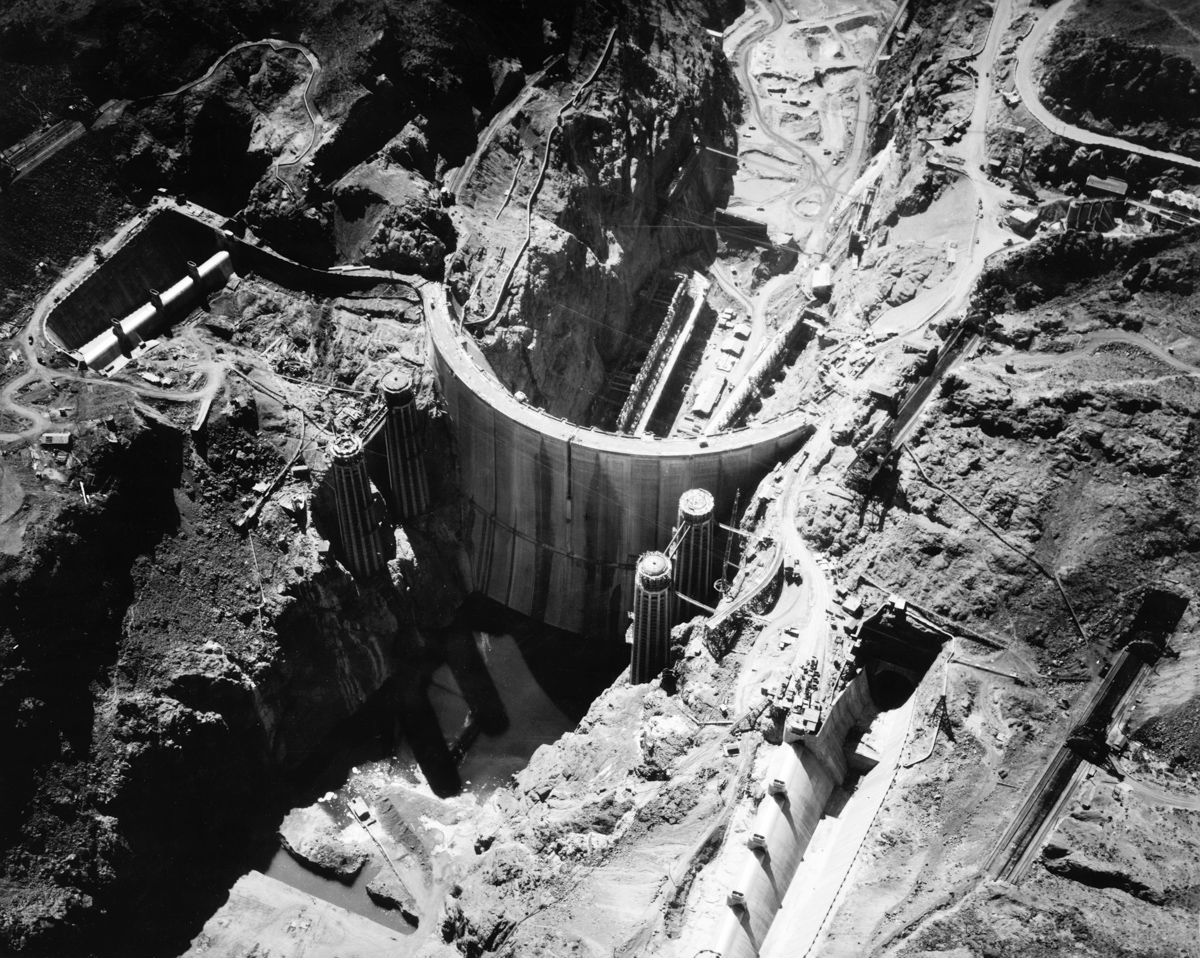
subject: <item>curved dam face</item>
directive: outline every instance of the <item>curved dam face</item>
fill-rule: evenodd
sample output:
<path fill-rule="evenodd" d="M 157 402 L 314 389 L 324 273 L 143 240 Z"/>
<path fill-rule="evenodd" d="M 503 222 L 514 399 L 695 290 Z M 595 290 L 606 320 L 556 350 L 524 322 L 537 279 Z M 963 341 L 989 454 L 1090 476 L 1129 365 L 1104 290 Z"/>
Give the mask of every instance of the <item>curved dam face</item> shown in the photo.
<path fill-rule="evenodd" d="M 634 567 L 640 553 L 665 547 L 671 537 L 681 494 L 698 486 L 713 493 L 718 519 L 727 516 L 738 488 L 748 494 L 775 464 L 795 451 L 813 430 L 800 416 L 705 439 L 637 438 L 582 428 L 519 402 L 495 376 L 469 333 L 459 333 L 443 288 L 430 283 L 422 292 L 434 366 L 451 416 L 458 449 L 461 488 L 465 501 L 469 586 L 532 618 L 581 635 L 613 639 L 623 634 L 632 600 Z"/>

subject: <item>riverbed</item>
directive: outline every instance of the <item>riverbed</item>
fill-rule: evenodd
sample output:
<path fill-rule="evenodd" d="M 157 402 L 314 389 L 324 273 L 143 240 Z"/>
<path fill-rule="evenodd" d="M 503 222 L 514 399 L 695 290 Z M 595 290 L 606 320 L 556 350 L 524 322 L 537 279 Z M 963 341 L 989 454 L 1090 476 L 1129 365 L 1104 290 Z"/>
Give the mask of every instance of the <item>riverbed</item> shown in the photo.
<path fill-rule="evenodd" d="M 583 700 L 580 695 L 563 697 L 563 689 L 554 689 L 563 706 L 559 706 L 531 670 L 527 657 L 534 658 L 513 635 L 455 627 L 446 632 L 446 661 L 432 672 L 426 692 L 444 739 L 453 748 L 470 726 L 468 718 L 472 711 L 463 685 L 469 683 L 477 712 L 480 697 L 486 698 L 497 713 L 491 689 L 498 698 L 503 720 L 479 724 L 499 731 L 474 730 L 457 766 L 463 789 L 452 801 L 481 802 L 523 768 L 541 745 L 551 743 L 576 726 L 579 710 Z M 395 911 L 376 906 L 365 889 L 380 867 L 370 863 L 350 884 L 320 875 L 305 867 L 280 845 L 266 871 L 266 875 L 407 935 L 414 929 Z M 391 756 L 357 763 L 351 770 L 350 777 L 363 776 L 418 788 L 433 794 L 406 739 L 401 739 Z M 550 685 L 557 673 L 553 664 L 547 669 L 541 655 L 542 682 Z M 344 783 L 331 802 L 341 806 L 351 797 Z M 583 681 L 599 690 L 603 680 Z M 478 690 L 491 684 L 485 697 Z M 470 642 L 470 648 L 454 646 Z"/>

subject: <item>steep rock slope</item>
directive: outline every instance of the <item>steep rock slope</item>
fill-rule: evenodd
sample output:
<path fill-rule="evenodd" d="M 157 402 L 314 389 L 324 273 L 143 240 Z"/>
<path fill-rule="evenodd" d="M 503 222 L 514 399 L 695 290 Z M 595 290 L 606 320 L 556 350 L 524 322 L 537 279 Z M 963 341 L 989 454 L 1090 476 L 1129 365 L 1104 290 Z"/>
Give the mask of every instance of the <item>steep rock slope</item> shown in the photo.
<path fill-rule="evenodd" d="M 940 671 L 922 688 L 914 756 L 929 751 L 929 760 L 901 771 L 864 844 L 821 953 L 923 955 L 983 947 L 996 955 L 1053 954 L 1080 947 L 1102 954 L 1159 955 L 1188 944 L 1195 924 L 1185 896 L 1164 893 L 1182 879 L 1170 848 L 1192 848 L 1200 839 L 1196 814 L 1158 806 L 1101 772 L 1079 794 L 1045 859 L 1018 888 L 991 886 L 979 871 L 1030 786 L 1072 726 L 1087 682 L 1118 649 L 1143 599 L 1155 588 L 1190 601 L 1200 581 L 1200 531 L 1194 513 L 1200 374 L 1194 292 L 1198 250 L 1194 236 L 1133 241 L 1077 235 L 1042 241 L 996 267 L 983 281 L 977 299 L 983 328 L 977 349 L 950 374 L 907 448 L 858 502 L 818 494 L 801 510 L 800 527 L 811 543 L 836 558 L 840 579 L 872 604 L 894 591 L 992 645 L 960 640 L 956 657 L 1000 670 L 1000 675 L 957 663 L 949 668 L 945 721 L 937 716 Z M 1131 769 L 1186 797 L 1193 767 L 1197 610 L 1189 607 L 1169 643 L 1178 657 L 1161 661 L 1131 718 Z"/>
<path fill-rule="evenodd" d="M 30 954 L 159 954 L 181 950 L 239 872 L 270 852 L 270 835 L 293 791 L 292 775 L 306 779 L 327 754 L 338 729 L 391 680 L 398 661 L 421 662 L 415 623 L 438 624 L 446 606 L 432 583 L 416 603 L 409 589 L 428 584 L 411 551 L 397 557 L 390 586 L 365 589 L 321 557 L 318 538 L 297 528 L 293 517 L 272 503 L 248 534 L 232 528 L 262 474 L 273 474 L 293 451 L 286 413 L 242 387 L 218 402 L 197 442 L 186 428 L 187 411 L 161 412 L 108 387 L 85 387 L 78 400 L 92 418 L 76 425 L 71 460 L 56 466 L 22 443 L 0 453 L 5 504 L 0 582 L 0 713 L 9 732 L 0 748 L 6 772 L 0 807 L 0 947 Z M 63 492 L 60 482 L 93 490 L 86 501 Z M 437 551 L 414 531 L 418 555 Z M 140 931 L 135 941 L 126 932 L 132 919 Z"/>
<path fill-rule="evenodd" d="M 1200 141 L 1194 128 L 1200 110 L 1200 79 L 1195 66 L 1188 58 L 1167 53 L 1154 46 L 1132 44 L 1121 37 L 1088 37 L 1082 30 L 1056 29 L 1045 56 L 1043 82 L 1046 105 L 1066 120 L 1109 135 L 1114 135 L 1157 148 L 1192 156 L 1200 154 Z"/>
<path fill-rule="evenodd" d="M 731 170 L 704 148 L 729 144 L 741 103 L 726 59 L 701 26 L 720 23 L 727 12 L 721 4 L 693 2 L 662 10 L 632 6 L 620 18 L 595 20 L 588 41 L 571 47 L 572 76 L 533 92 L 481 152 L 473 178 L 460 190 L 461 254 L 454 259 L 448 276 L 470 322 L 490 321 L 481 328 L 481 347 L 504 382 L 557 415 L 580 420 L 627 347 L 652 340 L 654 326 L 631 327 L 638 293 L 658 270 L 676 268 L 689 252 L 708 259 L 715 253 L 710 214 L 728 188 Z M 527 205 L 535 188 L 530 227 L 533 241 L 523 254 Z M 596 80 L 569 109 L 563 109 L 596 67 Z M 611 54 L 602 60 L 608 29 L 615 29 Z"/>

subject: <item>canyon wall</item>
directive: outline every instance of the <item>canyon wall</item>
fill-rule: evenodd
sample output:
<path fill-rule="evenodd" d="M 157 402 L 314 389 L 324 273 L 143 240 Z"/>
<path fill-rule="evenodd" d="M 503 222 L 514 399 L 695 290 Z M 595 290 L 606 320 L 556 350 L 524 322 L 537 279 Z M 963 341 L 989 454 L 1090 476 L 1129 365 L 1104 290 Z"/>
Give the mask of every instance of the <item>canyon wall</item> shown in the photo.
<path fill-rule="evenodd" d="M 228 521 L 242 511 L 237 496 L 281 460 L 271 443 L 273 414 L 239 393 L 214 405 L 200 450 L 186 430 L 112 386 L 97 385 L 81 402 L 92 417 L 74 430 L 75 476 L 92 492 L 87 502 L 34 475 L 23 447 L 0 452 L 0 488 L 20 500 L 19 525 L 0 523 L 8 547 L 0 557 L 0 720 L 9 731 L 0 743 L 5 785 L 0 795 L 0 951 L 28 954 L 167 954 L 182 951 L 242 869 L 265 866 L 273 832 L 299 778 L 306 781 L 326 763 L 340 730 L 405 662 L 405 676 L 422 674 L 421 612 L 400 572 L 367 590 L 322 557 L 314 536 L 298 533 L 288 515 L 271 508 L 249 534 L 236 533 Z M 138 941 L 129 941 L 125 930 L 136 920 Z"/>
<path fill-rule="evenodd" d="M 447 278 L 470 320 L 494 316 L 478 342 L 500 380 L 552 414 L 582 423 L 630 346 L 654 339 L 654 317 L 638 315 L 639 294 L 658 272 L 711 262 L 718 245 L 711 212 L 726 201 L 733 167 L 706 146 L 728 149 L 741 106 L 741 96 L 721 46 L 699 26 L 721 27 L 733 13 L 721 4 L 690 0 L 669 11 L 634 6 L 571 49 L 569 79 L 532 92 L 521 109 L 481 149 L 474 177 L 459 192 L 460 249 L 448 265 Z M 573 107 L 558 113 L 598 63 L 607 29 L 615 26 L 614 49 Z M 533 240 L 524 256 L 516 255 L 526 233 L 526 201 L 539 182 L 528 223 Z M 502 280 L 515 260 L 511 288 L 501 296 Z M 504 193 L 511 182 L 513 199 L 505 206 Z M 544 156 L 547 160 L 544 181 L 537 179 Z"/>

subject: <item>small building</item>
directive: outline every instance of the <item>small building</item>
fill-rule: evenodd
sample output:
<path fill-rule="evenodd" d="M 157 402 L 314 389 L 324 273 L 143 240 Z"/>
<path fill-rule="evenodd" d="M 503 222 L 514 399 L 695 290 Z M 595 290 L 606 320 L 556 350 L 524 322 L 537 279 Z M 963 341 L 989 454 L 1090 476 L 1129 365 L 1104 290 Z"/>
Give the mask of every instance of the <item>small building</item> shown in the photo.
<path fill-rule="evenodd" d="M 694 415 L 706 418 L 712 414 L 724 388 L 727 380 L 723 375 L 719 377 L 708 378 L 701 382 L 697 390 L 696 396 L 692 409 Z"/>
<path fill-rule="evenodd" d="M 809 707 L 804 709 L 801 715 L 801 723 L 805 735 L 815 735 L 820 729 L 822 721 L 821 710 L 816 707 Z"/>
<path fill-rule="evenodd" d="M 72 441 L 72 434 L 68 432 L 48 432 L 41 435 L 40 443 L 43 447 L 58 448 L 70 448 Z"/>
<path fill-rule="evenodd" d="M 1030 238 L 1036 231 L 1039 219 L 1038 211 L 1023 209 L 1014 209 L 1006 216 L 1006 222 L 1010 229 L 1022 236 Z"/>
<path fill-rule="evenodd" d="M 1113 177 L 1100 177 L 1093 175 L 1089 175 L 1086 182 L 1086 190 L 1093 195 L 1113 197 L 1124 200 L 1127 194 L 1128 188 L 1126 181 Z"/>
<path fill-rule="evenodd" d="M 814 295 L 827 298 L 831 294 L 833 285 L 832 276 L 832 266 L 828 263 L 822 263 L 815 268 L 813 272 L 811 281 L 812 291 Z"/>
<path fill-rule="evenodd" d="M 822 722 L 821 709 L 810 706 L 801 706 L 793 709 L 786 719 L 784 730 L 784 742 L 791 744 L 817 734 L 820 730 Z"/>
<path fill-rule="evenodd" d="M 732 334 L 739 339 L 746 340 L 751 336 L 751 327 L 748 323 L 740 322 L 733 326 Z"/>
<path fill-rule="evenodd" d="M 357 822 L 368 822 L 372 816 L 369 808 L 361 798 L 357 797 L 352 797 L 349 802 L 349 807 Z"/>
<path fill-rule="evenodd" d="M 903 386 L 892 384 L 885 385 L 881 384 L 869 387 L 868 391 L 871 397 L 876 400 L 878 405 L 894 415 L 904 394 Z"/>
<path fill-rule="evenodd" d="M 724 340 L 720 346 L 721 351 L 740 358 L 743 354 L 745 349 L 745 343 L 741 340 L 731 335 Z"/>

